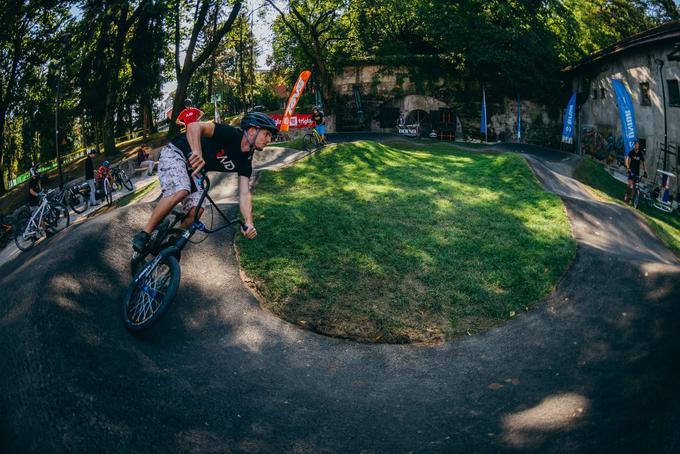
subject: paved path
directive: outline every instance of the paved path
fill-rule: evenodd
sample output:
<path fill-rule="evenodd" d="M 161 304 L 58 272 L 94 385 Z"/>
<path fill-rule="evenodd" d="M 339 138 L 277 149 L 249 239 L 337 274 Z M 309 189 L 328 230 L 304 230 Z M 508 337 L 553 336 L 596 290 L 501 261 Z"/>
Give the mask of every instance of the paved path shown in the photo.
<path fill-rule="evenodd" d="M 182 283 L 175 303 L 159 326 L 137 337 L 124 331 L 118 307 L 128 280 L 127 261 L 130 237 L 150 212 L 149 205 L 124 207 L 75 226 L 23 257 L 0 267 L 0 355 L 3 361 L 0 383 L 0 452 L 292 452 L 313 453 L 334 452 L 676 452 L 680 451 L 678 372 L 680 317 L 680 264 L 627 208 L 593 201 L 578 183 L 559 173 L 569 170 L 569 156 L 527 157 L 541 180 L 564 199 L 579 246 L 575 262 L 550 296 L 533 310 L 483 334 L 432 347 L 358 344 L 305 332 L 265 312 L 241 283 L 229 232 L 214 235 L 186 250 L 182 260 Z M 625 235 L 635 235 L 648 247 L 632 252 L 621 247 Z M 221 182 L 220 193 L 229 199 L 229 181 Z"/>

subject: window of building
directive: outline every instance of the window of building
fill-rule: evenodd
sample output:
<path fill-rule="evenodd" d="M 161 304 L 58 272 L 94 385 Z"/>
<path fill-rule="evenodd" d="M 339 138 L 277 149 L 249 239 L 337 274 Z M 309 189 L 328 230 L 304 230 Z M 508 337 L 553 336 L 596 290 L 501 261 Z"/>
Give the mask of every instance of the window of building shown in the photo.
<path fill-rule="evenodd" d="M 600 87 L 600 90 L 601 98 L 605 98 L 606 90 L 606 89 L 602 87 L 601 89 Z"/>
<path fill-rule="evenodd" d="M 642 82 L 639 84 L 640 88 L 640 105 L 643 106 L 651 106 L 650 88 L 649 83 L 650 82 Z"/>
<path fill-rule="evenodd" d="M 668 93 L 669 99 L 669 105 L 672 106 L 680 107 L 680 91 L 677 79 L 667 80 Z"/>

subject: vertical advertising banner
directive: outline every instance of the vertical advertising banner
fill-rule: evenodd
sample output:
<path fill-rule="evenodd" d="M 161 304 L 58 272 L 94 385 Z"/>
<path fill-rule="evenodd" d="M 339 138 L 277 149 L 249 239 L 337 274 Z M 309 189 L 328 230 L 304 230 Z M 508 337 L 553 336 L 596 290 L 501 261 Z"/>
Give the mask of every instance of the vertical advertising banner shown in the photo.
<path fill-rule="evenodd" d="M 482 109 L 481 111 L 480 132 L 487 134 L 487 118 L 486 107 L 485 94 L 485 90 L 483 89 Z"/>
<path fill-rule="evenodd" d="M 301 73 L 293 87 L 292 91 L 284 112 L 280 131 L 284 132 L 289 130 L 291 116 L 298 102 L 307 81 L 311 75 L 311 71 L 307 70 Z"/>
<path fill-rule="evenodd" d="M 517 97 L 517 140 L 521 140 L 521 111 L 520 96 L 518 92 Z"/>
<path fill-rule="evenodd" d="M 561 141 L 565 143 L 572 144 L 574 135 L 575 114 L 576 102 L 576 92 L 574 92 L 571 97 L 568 103 L 564 118 L 562 137 Z"/>
<path fill-rule="evenodd" d="M 625 152 L 626 157 L 634 146 L 634 143 L 637 138 L 637 131 L 633 106 L 630 95 L 623 84 L 620 80 L 612 80 L 612 85 L 615 91 L 622 129 Z"/>

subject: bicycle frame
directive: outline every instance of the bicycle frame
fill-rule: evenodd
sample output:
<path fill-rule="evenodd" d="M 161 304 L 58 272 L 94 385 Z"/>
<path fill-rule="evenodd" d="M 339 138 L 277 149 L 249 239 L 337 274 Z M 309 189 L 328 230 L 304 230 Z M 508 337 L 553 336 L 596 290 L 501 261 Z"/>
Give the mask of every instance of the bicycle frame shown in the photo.
<path fill-rule="evenodd" d="M 238 222 L 243 230 L 246 225 L 239 219 L 230 220 L 219 208 L 208 194 L 210 186 L 210 182 L 205 172 L 200 180 L 200 184 L 203 191 L 195 209 L 194 216 L 194 221 L 190 227 L 184 232 L 174 245 L 169 246 L 159 252 L 157 256 L 142 268 L 134 278 L 135 285 L 141 280 L 147 277 L 157 264 L 165 257 L 177 254 L 185 247 L 191 237 L 195 234 L 197 230 L 210 234 L 215 233 Z M 203 204 L 206 198 L 226 222 L 226 223 L 214 229 L 208 229 L 204 223 L 200 222 L 200 208 Z"/>
<path fill-rule="evenodd" d="M 44 213 L 48 205 L 48 201 L 46 196 L 43 196 L 41 203 L 38 208 L 29 219 L 26 227 L 22 235 L 25 240 L 28 236 L 40 232 L 40 225 L 42 220 L 44 216 Z"/>

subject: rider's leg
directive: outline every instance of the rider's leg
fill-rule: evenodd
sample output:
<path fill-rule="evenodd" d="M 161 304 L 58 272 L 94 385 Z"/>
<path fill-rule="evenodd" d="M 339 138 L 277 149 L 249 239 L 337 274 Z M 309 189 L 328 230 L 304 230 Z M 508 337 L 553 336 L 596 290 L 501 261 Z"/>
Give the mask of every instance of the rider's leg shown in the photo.
<path fill-rule="evenodd" d="M 632 191 L 634 183 L 632 179 L 628 179 L 628 183 L 626 189 L 624 197 L 624 202 L 628 202 L 629 200 L 629 192 L 631 195 L 632 198 Z"/>
<path fill-rule="evenodd" d="M 179 203 L 188 195 L 188 191 L 183 190 L 169 196 L 162 198 L 157 205 L 143 230 L 148 234 L 152 233 L 154 229 L 172 210 Z"/>
<path fill-rule="evenodd" d="M 187 213 L 187 215 L 184 219 L 180 225 L 181 228 L 186 229 L 193 223 L 195 218 L 194 216 L 195 212 L 195 208 L 192 207 Z M 199 217 L 201 217 L 204 211 L 204 209 L 203 208 L 199 208 Z"/>

